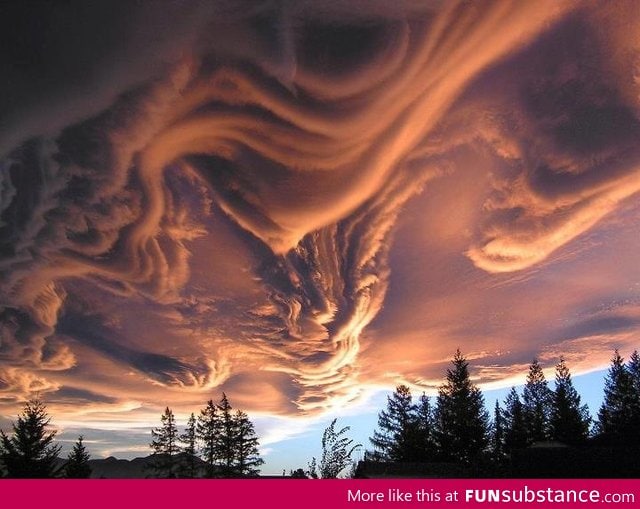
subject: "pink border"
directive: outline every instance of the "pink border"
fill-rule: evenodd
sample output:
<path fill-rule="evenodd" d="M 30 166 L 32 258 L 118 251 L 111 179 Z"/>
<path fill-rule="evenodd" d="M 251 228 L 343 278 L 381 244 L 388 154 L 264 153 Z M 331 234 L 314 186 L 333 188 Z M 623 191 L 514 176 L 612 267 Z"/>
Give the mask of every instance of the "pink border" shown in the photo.
<path fill-rule="evenodd" d="M 3 507 L 57 509 L 80 508 L 84 509 L 119 508 L 180 509 L 186 508 L 205 509 L 255 507 L 309 509 L 384 507 L 406 508 L 459 507 L 559 507 L 564 508 L 605 506 L 640 507 L 640 480 L 600 479 L 509 479 L 482 479 L 314 480 L 271 479 L 239 480 L 15 480 L 1 479 L 0 484 L 0 499 Z M 575 490 L 584 502 L 541 502 L 535 498 L 550 493 L 559 496 L 555 490 Z M 527 499 L 523 502 L 489 501 L 481 502 L 473 498 L 496 496 L 504 497 L 515 490 Z M 602 500 L 607 494 L 628 499 L 615 503 Z M 411 500 L 398 501 L 399 495 L 411 494 Z M 457 501 L 446 501 L 447 494 L 452 498 L 457 491 Z M 417 499 L 417 491 L 424 493 L 422 502 Z M 598 492 L 599 501 L 588 500 Z M 467 490 L 480 490 L 472 492 L 467 502 Z"/>

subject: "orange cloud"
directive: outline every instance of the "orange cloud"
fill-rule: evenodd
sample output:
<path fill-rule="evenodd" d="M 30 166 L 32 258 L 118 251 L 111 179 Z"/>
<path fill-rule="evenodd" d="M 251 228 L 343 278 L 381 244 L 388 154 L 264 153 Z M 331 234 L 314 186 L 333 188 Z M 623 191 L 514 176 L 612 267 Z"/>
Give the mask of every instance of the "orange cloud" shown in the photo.
<path fill-rule="evenodd" d="M 630 346 L 637 304 L 636 242 L 633 231 L 638 175 L 640 129 L 629 83 L 620 83 L 634 37 L 586 38 L 600 17 L 614 27 L 621 11 L 569 2 L 485 1 L 435 4 L 372 2 L 366 15 L 348 2 L 302 2 L 304 7 L 259 5 L 245 12 L 213 2 L 219 16 L 196 24 L 180 57 L 134 89 L 128 84 L 107 108 L 66 126 L 52 139 L 26 141 L 3 160 L 0 176 L 0 316 L 3 393 L 12 395 L 2 411 L 15 410 L 15 400 L 41 390 L 71 422 L 84 418 L 104 428 L 109 422 L 147 420 L 167 403 L 184 415 L 221 390 L 228 391 L 239 407 L 277 415 L 319 414 L 362 398 L 373 388 L 403 382 L 432 391 L 456 346 L 473 358 L 477 380 L 487 384 L 510 383 L 535 355 L 548 363 L 564 346 L 580 371 L 602 364 L 605 350 L 617 341 Z M 576 345 L 593 345 L 592 355 L 577 358 Z M 606 64 L 606 52 L 616 52 L 616 63 Z M 619 310 L 602 316 L 602 304 Z M 629 300 L 623 311 L 614 303 Z"/>

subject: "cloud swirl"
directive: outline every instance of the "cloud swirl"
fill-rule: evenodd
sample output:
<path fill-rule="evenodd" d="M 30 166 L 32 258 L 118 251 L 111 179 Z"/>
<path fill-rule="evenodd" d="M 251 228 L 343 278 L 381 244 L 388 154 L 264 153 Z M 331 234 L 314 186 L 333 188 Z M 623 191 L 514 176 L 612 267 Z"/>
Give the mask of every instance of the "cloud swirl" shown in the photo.
<path fill-rule="evenodd" d="M 490 382 L 534 352 L 518 345 L 518 356 L 506 360 L 502 340 L 549 349 L 550 344 L 527 341 L 541 331 L 516 327 L 487 340 L 490 323 L 465 323 L 464 312 L 480 313 L 483 292 L 494 292 L 496 306 L 524 289 L 537 272 L 573 256 L 576 243 L 627 207 L 640 188 L 637 101 L 638 41 L 631 36 L 605 37 L 597 28 L 619 24 L 624 9 L 567 2 L 362 2 L 193 2 L 193 10 L 149 15 L 150 27 L 174 26 L 171 38 L 143 44 L 133 28 L 115 54 L 131 54 L 131 65 L 110 63 L 117 71 L 109 84 L 75 84 L 86 98 L 96 89 L 96 104 L 73 107 L 62 117 L 45 108 L 35 123 L 34 102 L 23 96 L 19 143 L 14 132 L 4 137 L 0 184 L 0 393 L 8 407 L 35 390 L 59 396 L 61 406 L 80 391 L 100 409 L 109 404 L 129 411 L 162 399 L 187 405 L 220 388 L 236 393 L 235 400 L 259 411 L 285 414 L 326 410 L 359 397 L 372 385 L 407 379 L 426 386 L 447 353 L 438 350 L 478 341 L 489 346 L 481 377 Z M 524 307 L 510 310 L 509 321 L 535 323 L 535 313 Z M 413 245 L 428 260 L 406 280 Z M 50 105 L 72 105 L 51 87 Z M 142 64 L 152 49 L 167 58 Z M 467 281 L 466 291 L 453 294 L 459 277 Z M 449 284 L 432 272 L 440 262 Z M 145 9 L 132 7 L 133 20 L 145 17 Z M 583 304 L 577 298 L 566 303 L 567 311 Z M 51 84 L 65 81 L 54 72 Z M 401 358 L 392 344 L 405 347 Z M 450 300 L 437 302 L 438 291 Z"/>

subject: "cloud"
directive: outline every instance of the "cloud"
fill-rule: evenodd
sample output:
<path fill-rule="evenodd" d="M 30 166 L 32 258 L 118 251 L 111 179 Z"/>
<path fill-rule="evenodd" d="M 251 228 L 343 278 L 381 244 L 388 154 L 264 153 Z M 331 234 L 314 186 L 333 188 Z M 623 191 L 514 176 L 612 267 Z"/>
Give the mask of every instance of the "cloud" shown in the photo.
<path fill-rule="evenodd" d="M 68 83 L 78 94 L 63 95 L 64 68 L 52 48 L 66 47 L 70 56 L 86 56 L 86 49 L 72 50 L 85 33 L 77 27 L 40 54 L 43 64 L 21 71 L 19 84 L 43 72 L 50 95 L 38 106 L 34 84 L 11 108 L 12 132 L 2 131 L 0 185 L 0 377 L 4 411 L 13 411 L 20 400 L 39 391 L 75 425 L 81 418 L 105 428 L 119 421 L 148 422 L 167 403 L 184 415 L 222 389 L 242 408 L 281 416 L 327 413 L 401 381 L 433 391 L 452 353 L 458 345 L 474 360 L 478 382 L 509 383 L 536 354 L 551 363 L 556 345 L 593 344 L 598 355 L 575 360 L 581 370 L 602 362 L 607 336 L 624 339 L 637 328 L 635 292 L 635 196 L 639 188 L 637 99 L 629 68 L 638 45 L 633 34 L 604 38 L 597 21 L 616 27 L 622 14 L 615 8 L 581 6 L 573 2 L 400 2 L 336 2 L 215 2 L 171 7 L 164 13 L 147 5 L 110 11 L 105 34 L 124 33 L 123 40 L 91 48 L 96 60 L 71 66 Z M 92 12 L 58 14 L 95 27 L 103 6 Z M 604 315 L 597 307 L 629 299 L 624 311 Z M 39 18 L 58 26 L 58 15 L 48 11 Z M 84 83 L 77 78 L 90 69 L 103 69 Z"/>
<path fill-rule="evenodd" d="M 84 389 L 72 387 L 64 387 L 56 392 L 56 398 L 60 401 L 65 400 L 72 403 L 80 403 L 80 404 L 88 402 L 107 403 L 115 403 L 117 399 L 110 397 Z"/>
<path fill-rule="evenodd" d="M 493 272 L 521 270 L 543 261 L 553 253 L 590 229 L 640 190 L 638 171 L 640 160 L 637 144 L 640 134 L 636 102 L 630 102 L 614 80 L 608 68 L 608 56 L 596 39 L 585 41 L 581 34 L 592 29 L 584 14 L 580 13 L 565 20 L 560 28 L 543 37 L 510 64 L 511 70 L 498 74 L 496 87 L 486 94 L 479 105 L 469 104 L 468 108 L 477 108 L 476 116 L 482 115 L 477 125 L 486 132 L 477 134 L 500 158 L 507 170 L 494 172 L 493 191 L 484 204 L 486 215 L 477 243 L 470 248 L 467 255 L 480 268 Z M 525 72 L 513 72 L 526 64 Z M 560 44 L 565 51 L 555 51 Z"/>
<path fill-rule="evenodd" d="M 54 382 L 31 371 L 8 367 L 0 369 L 0 402 L 5 403 L 9 403 L 11 407 L 36 394 L 40 395 L 44 398 L 48 393 L 57 391 L 60 386 Z"/>

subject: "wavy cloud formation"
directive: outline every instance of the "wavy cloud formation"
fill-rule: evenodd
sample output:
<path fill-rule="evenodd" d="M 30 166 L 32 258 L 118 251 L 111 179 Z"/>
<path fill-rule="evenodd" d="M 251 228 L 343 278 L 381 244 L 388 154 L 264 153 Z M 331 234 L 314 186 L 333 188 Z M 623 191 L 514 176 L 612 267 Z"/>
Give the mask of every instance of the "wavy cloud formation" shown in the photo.
<path fill-rule="evenodd" d="M 633 32 L 609 38 L 600 28 L 630 22 L 623 8 L 585 5 L 574 2 L 355 2 L 257 2 L 219 1 L 150 14 L 143 34 L 171 32 L 155 40 L 141 39 L 132 21 L 144 18 L 151 6 L 115 13 L 107 32 L 122 30 L 127 36 L 111 45 L 114 56 L 131 55 L 127 65 L 110 61 L 108 48 L 94 48 L 95 59 L 77 72 L 113 65 L 114 75 L 98 84 L 68 77 L 79 97 L 96 99 L 83 103 L 58 93 L 64 78 L 56 65 L 20 68 L 18 47 L 11 63 L 18 83 L 42 72 L 52 94 L 38 117 L 36 96 L 26 89 L 15 104 L 3 106 L 16 126 L 0 143 L 5 152 L 0 173 L 0 392 L 8 410 L 29 394 L 39 391 L 68 412 L 71 399 L 99 417 L 108 407 L 142 417 L 160 401 L 182 406 L 198 405 L 214 391 L 227 390 L 240 407 L 275 414 L 309 413 L 333 408 L 359 397 L 371 386 L 407 381 L 427 388 L 436 384 L 443 364 L 456 346 L 470 344 L 481 363 L 478 377 L 487 382 L 509 378 L 534 355 L 553 351 L 553 345 L 619 332 L 620 321 L 573 315 L 618 297 L 603 279 L 554 301 L 553 310 L 585 325 L 540 328 L 540 310 L 521 302 L 526 291 L 541 298 L 558 289 L 557 264 L 573 264 L 576 281 L 589 281 L 583 265 L 601 259 L 603 241 L 585 238 L 606 230 L 617 243 L 627 239 L 633 198 L 640 189 L 637 72 L 638 41 Z M 612 280 L 636 273 L 626 258 Z M 91 26 L 100 10 L 80 13 Z M 53 13 L 43 13 L 46 23 L 60 23 Z M 69 40 L 87 35 L 71 30 Z M 69 42 L 54 42 L 72 52 Z"/>

